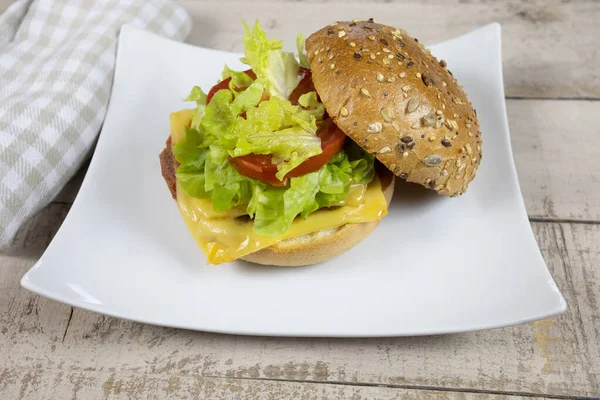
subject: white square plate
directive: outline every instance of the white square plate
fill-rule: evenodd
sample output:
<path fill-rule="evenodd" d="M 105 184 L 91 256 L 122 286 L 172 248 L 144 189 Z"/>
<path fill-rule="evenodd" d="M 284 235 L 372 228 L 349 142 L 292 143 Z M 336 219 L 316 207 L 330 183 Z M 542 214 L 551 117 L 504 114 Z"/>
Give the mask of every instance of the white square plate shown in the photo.
<path fill-rule="evenodd" d="M 532 234 L 521 195 L 511 151 L 504 100 L 499 25 L 494 24 L 431 48 L 434 54 L 446 60 L 478 109 L 483 131 L 484 159 L 477 176 L 466 194 L 457 199 L 440 197 L 414 185 L 399 184 L 388 215 L 372 235 L 344 255 L 319 265 L 297 268 L 258 267 L 241 261 L 219 266 L 205 266 L 205 259 L 186 228 L 160 174 L 158 155 L 169 133 L 169 112 L 190 106 L 181 100 L 195 83 L 207 90 L 218 78 L 225 62 L 232 68 L 241 68 L 238 54 L 199 48 L 174 42 L 126 26 L 121 31 L 114 84 L 108 112 L 91 165 L 73 207 L 45 254 L 21 281 L 24 287 L 44 296 L 85 309 L 147 323 L 209 331 L 245 334 L 299 336 L 385 336 L 438 334 L 511 325 L 555 315 L 565 310 L 566 304 L 547 269 Z"/>

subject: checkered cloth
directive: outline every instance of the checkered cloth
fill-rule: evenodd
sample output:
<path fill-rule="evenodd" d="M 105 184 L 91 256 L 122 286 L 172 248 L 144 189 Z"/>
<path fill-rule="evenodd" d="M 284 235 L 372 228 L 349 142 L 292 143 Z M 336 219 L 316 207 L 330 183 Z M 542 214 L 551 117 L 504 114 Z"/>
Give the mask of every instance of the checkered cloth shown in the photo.
<path fill-rule="evenodd" d="M 0 17 L 0 247 L 7 247 L 22 223 L 52 200 L 89 154 L 103 122 L 111 89 L 119 28 L 124 24 L 140 27 L 177 40 L 184 40 L 191 30 L 191 19 L 184 9 L 168 0 L 21 0 L 12 4 Z"/>

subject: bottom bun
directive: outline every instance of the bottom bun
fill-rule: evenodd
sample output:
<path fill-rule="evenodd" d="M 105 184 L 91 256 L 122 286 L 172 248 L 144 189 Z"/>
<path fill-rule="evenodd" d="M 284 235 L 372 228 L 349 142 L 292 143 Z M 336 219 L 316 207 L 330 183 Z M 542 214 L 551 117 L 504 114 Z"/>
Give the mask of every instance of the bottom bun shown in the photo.
<path fill-rule="evenodd" d="M 314 232 L 278 242 L 268 247 L 242 257 L 243 260 L 259 264 L 278 266 L 301 266 L 314 264 L 326 261 L 343 253 L 355 246 L 370 234 L 378 225 L 380 221 L 372 221 L 368 222 L 348 224 L 338 227 Z M 177 165 L 172 153 L 170 137 L 166 142 L 166 147 L 160 155 L 160 159 L 162 174 L 173 197 L 176 198 L 175 187 L 175 173 Z M 377 170 L 386 201 L 389 205 L 393 195 L 395 179 L 394 174 L 382 165 L 378 164 Z"/>
<path fill-rule="evenodd" d="M 241 258 L 252 263 L 277 266 L 301 266 L 314 264 L 326 261 L 347 251 L 356 245 L 369 235 L 378 225 L 380 221 L 371 221 L 362 223 L 348 224 L 333 228 L 327 229 L 284 240 L 259 251 L 247 255 Z M 389 206 L 393 193 L 395 180 L 393 173 L 383 166 L 379 166 L 378 172 L 386 200 Z"/>

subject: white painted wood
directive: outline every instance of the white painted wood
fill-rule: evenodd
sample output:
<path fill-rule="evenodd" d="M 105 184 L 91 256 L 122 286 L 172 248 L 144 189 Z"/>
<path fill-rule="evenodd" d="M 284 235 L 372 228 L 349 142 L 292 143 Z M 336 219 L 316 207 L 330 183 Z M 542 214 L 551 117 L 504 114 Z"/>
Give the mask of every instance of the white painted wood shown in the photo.
<path fill-rule="evenodd" d="M 597 41 L 600 36 L 600 3 L 591 1 L 570 1 L 566 2 L 539 0 L 524 2 L 516 0 L 493 2 L 483 0 L 467 1 L 453 0 L 437 1 L 407 0 L 396 2 L 352 2 L 309 4 L 301 2 L 235 2 L 180 0 L 194 18 L 194 28 L 187 42 L 212 48 L 242 51 L 240 20 L 253 21 L 258 18 L 270 34 L 284 40 L 289 49 L 294 48 L 296 34 L 301 32 L 306 35 L 336 20 L 374 18 L 381 22 L 402 27 L 425 43 L 432 44 L 470 31 L 491 22 L 499 22 L 503 29 L 503 52 L 505 87 L 507 96 L 557 98 L 600 98 L 600 90 L 600 46 Z"/>
<path fill-rule="evenodd" d="M 383 387 L 364 387 L 335 384 L 306 383 L 294 382 L 202 377 L 198 375 L 190 376 L 183 376 L 164 374 L 149 374 L 98 372 L 65 372 L 57 370 L 16 370 L 4 371 L 0 370 L 0 380 L 4 379 L 4 385 L 0 381 L 0 397 L 16 400 L 27 400 L 54 398 L 59 399 L 96 399 L 119 400 L 142 399 L 146 400 L 171 398 L 186 399 L 274 400 L 285 399 L 303 400 L 314 399 L 345 400 L 398 400 L 412 398 L 438 400 L 504 400 L 533 399 L 528 397 L 427 390 L 417 390 Z M 543 400 L 540 396 L 534 400 Z"/>
<path fill-rule="evenodd" d="M 471 393 L 479 391 L 545 396 L 598 396 L 600 392 L 600 295 L 600 225 L 593 223 L 532 223 L 541 250 L 570 307 L 565 314 L 556 318 L 510 328 L 464 334 L 418 338 L 360 339 L 303 339 L 230 336 L 155 327 L 94 314 L 30 294 L 18 286 L 19 279 L 40 256 L 67 213 L 83 176 L 81 172 L 57 199 L 23 228 L 11 249 L 0 253 L 0 398 L 105 398 L 109 399 L 182 397 L 188 398 L 275 399 L 281 398 L 382 399 L 416 398 L 437 399 L 513 399 L 518 397 Z M 269 31 L 292 44 L 297 32 L 308 33 L 333 19 L 374 16 L 384 22 L 403 26 L 429 44 L 496 20 L 503 25 L 506 90 L 509 96 L 588 98 L 600 98 L 599 46 L 595 43 L 600 35 L 600 3 L 591 1 L 547 2 L 540 0 L 523 3 L 513 0 L 507 2 L 410 0 L 397 3 L 313 4 L 202 2 L 180 0 L 196 20 L 190 43 L 230 50 L 241 50 L 239 20 L 259 17 Z M 529 215 L 537 219 L 600 221 L 600 182 L 595 175 L 600 168 L 596 134 L 600 119 L 599 101 L 509 100 L 507 104 L 517 169 Z M 0 0 L 0 12 L 7 7 L 11 0 Z"/>
<path fill-rule="evenodd" d="M 600 123 L 600 101 L 570 101 L 508 100 L 507 105 L 512 146 L 520 184 L 530 218 L 600 221 L 600 180 L 597 175 L 600 170 L 600 139 L 597 134 Z"/>
<path fill-rule="evenodd" d="M 0 370 L 13 374 L 46 370 L 70 376 L 88 373 L 90 387 L 97 389 L 107 381 L 106 372 L 114 373 L 116 378 L 132 386 L 136 378 L 148 374 L 156 376 L 157 382 L 148 385 L 164 385 L 172 375 L 188 381 L 195 377 L 232 378 L 340 383 L 363 385 L 388 385 L 412 388 L 443 388 L 453 390 L 484 391 L 539 395 L 590 396 L 600 393 L 600 329 L 598 288 L 600 284 L 600 273 L 596 267 L 600 262 L 600 224 L 561 224 L 544 222 L 532 224 L 542 252 L 569 305 L 568 313 L 556 318 L 509 328 L 455 335 L 409 338 L 367 339 L 307 339 L 230 336 L 157 327 L 135 323 L 76 309 L 67 325 L 69 309 L 48 300 L 37 300 L 39 317 L 25 311 L 29 303 L 29 294 L 17 288 L 18 278 L 32 262 L 15 256 L 0 259 L 0 282 L 5 282 L 0 299 L 0 322 L 16 321 L 7 330 L 0 331 Z M 60 329 L 67 329 L 63 343 Z"/>

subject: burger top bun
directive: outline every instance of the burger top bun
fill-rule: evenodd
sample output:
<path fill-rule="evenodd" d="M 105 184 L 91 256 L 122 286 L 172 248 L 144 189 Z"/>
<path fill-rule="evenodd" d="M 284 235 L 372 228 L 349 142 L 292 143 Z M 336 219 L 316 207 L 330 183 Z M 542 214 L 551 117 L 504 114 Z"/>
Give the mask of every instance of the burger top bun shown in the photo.
<path fill-rule="evenodd" d="M 305 43 L 315 87 L 330 116 L 344 132 L 366 150 L 375 156 L 394 173 L 407 181 L 418 183 L 443 195 L 457 196 L 465 192 L 469 183 L 473 180 L 482 157 L 480 126 L 476 112 L 463 89 L 455 79 L 443 60 L 439 61 L 419 42 L 402 30 L 370 21 L 344 21 L 331 24 L 312 34 Z"/>

